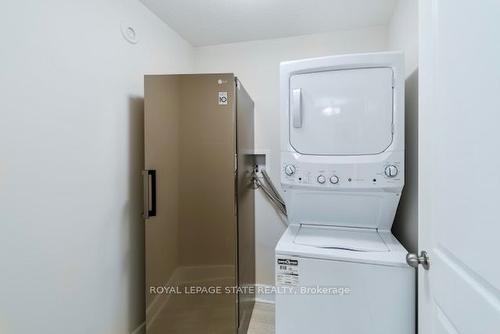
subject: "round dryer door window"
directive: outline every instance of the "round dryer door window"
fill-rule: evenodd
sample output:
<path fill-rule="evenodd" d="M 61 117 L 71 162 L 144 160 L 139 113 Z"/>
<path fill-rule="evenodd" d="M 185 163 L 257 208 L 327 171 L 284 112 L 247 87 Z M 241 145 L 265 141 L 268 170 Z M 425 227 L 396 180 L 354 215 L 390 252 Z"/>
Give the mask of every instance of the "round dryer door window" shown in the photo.
<path fill-rule="evenodd" d="M 381 153 L 391 145 L 393 137 L 392 125 L 393 121 L 393 73 L 392 68 L 373 68 L 338 70 L 308 73 L 293 75 L 290 79 L 290 108 L 289 113 L 290 143 L 295 150 L 301 154 L 318 155 L 368 155 Z"/>

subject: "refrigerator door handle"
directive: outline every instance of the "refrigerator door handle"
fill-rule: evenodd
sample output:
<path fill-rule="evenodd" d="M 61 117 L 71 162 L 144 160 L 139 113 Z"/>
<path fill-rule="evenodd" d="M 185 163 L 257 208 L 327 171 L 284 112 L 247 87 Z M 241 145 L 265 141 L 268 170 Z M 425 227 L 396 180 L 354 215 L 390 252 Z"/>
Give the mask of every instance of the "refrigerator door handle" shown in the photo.
<path fill-rule="evenodd" d="M 293 127 L 296 128 L 300 128 L 302 127 L 302 123 L 301 96 L 301 90 L 302 89 L 298 88 L 292 90 L 292 103 L 291 107 L 292 111 Z"/>
<path fill-rule="evenodd" d="M 146 219 L 156 216 L 157 201 L 157 197 L 156 192 L 157 194 L 156 183 L 156 170 L 146 170 L 142 172 L 143 178 L 143 218 Z"/>

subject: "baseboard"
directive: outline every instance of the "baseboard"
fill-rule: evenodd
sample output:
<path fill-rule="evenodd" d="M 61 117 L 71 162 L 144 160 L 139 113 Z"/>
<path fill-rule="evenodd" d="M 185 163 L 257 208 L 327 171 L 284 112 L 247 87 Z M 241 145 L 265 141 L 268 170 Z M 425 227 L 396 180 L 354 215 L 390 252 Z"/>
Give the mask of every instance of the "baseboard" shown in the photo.
<path fill-rule="evenodd" d="M 275 304 L 275 296 L 272 285 L 261 284 L 257 284 L 255 285 L 256 289 L 256 294 L 255 298 L 256 302 L 261 303 Z M 271 293 L 265 293 L 265 291 L 269 292 L 273 292 Z"/>

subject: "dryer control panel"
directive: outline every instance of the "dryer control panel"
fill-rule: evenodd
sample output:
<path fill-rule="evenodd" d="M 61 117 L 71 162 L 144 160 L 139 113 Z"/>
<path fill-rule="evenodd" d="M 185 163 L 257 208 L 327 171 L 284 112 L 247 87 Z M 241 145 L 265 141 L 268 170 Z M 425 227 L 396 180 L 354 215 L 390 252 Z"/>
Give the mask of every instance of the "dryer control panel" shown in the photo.
<path fill-rule="evenodd" d="M 391 159 L 380 162 L 376 162 L 360 164 L 356 163 L 332 164 L 328 164 L 300 162 L 293 159 L 289 160 L 284 159 L 282 163 L 281 170 L 281 181 L 284 186 L 301 186 L 308 187 L 337 189 L 358 188 L 368 189 L 373 188 L 402 187 L 404 183 L 404 167 L 402 161 Z"/>

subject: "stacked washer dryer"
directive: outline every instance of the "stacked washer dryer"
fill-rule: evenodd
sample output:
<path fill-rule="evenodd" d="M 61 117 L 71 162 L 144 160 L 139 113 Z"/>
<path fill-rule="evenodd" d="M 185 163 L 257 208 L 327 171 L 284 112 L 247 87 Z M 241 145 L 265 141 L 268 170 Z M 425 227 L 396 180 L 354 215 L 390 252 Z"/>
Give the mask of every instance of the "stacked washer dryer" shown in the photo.
<path fill-rule="evenodd" d="M 403 54 L 392 52 L 336 56 L 281 63 L 281 182 L 288 214 L 289 226 L 276 247 L 276 285 L 281 290 L 276 297 L 276 334 L 332 333 L 345 334 L 411 334 L 415 332 L 415 271 L 405 263 L 407 251 L 390 232 L 404 184 L 404 85 Z"/>

